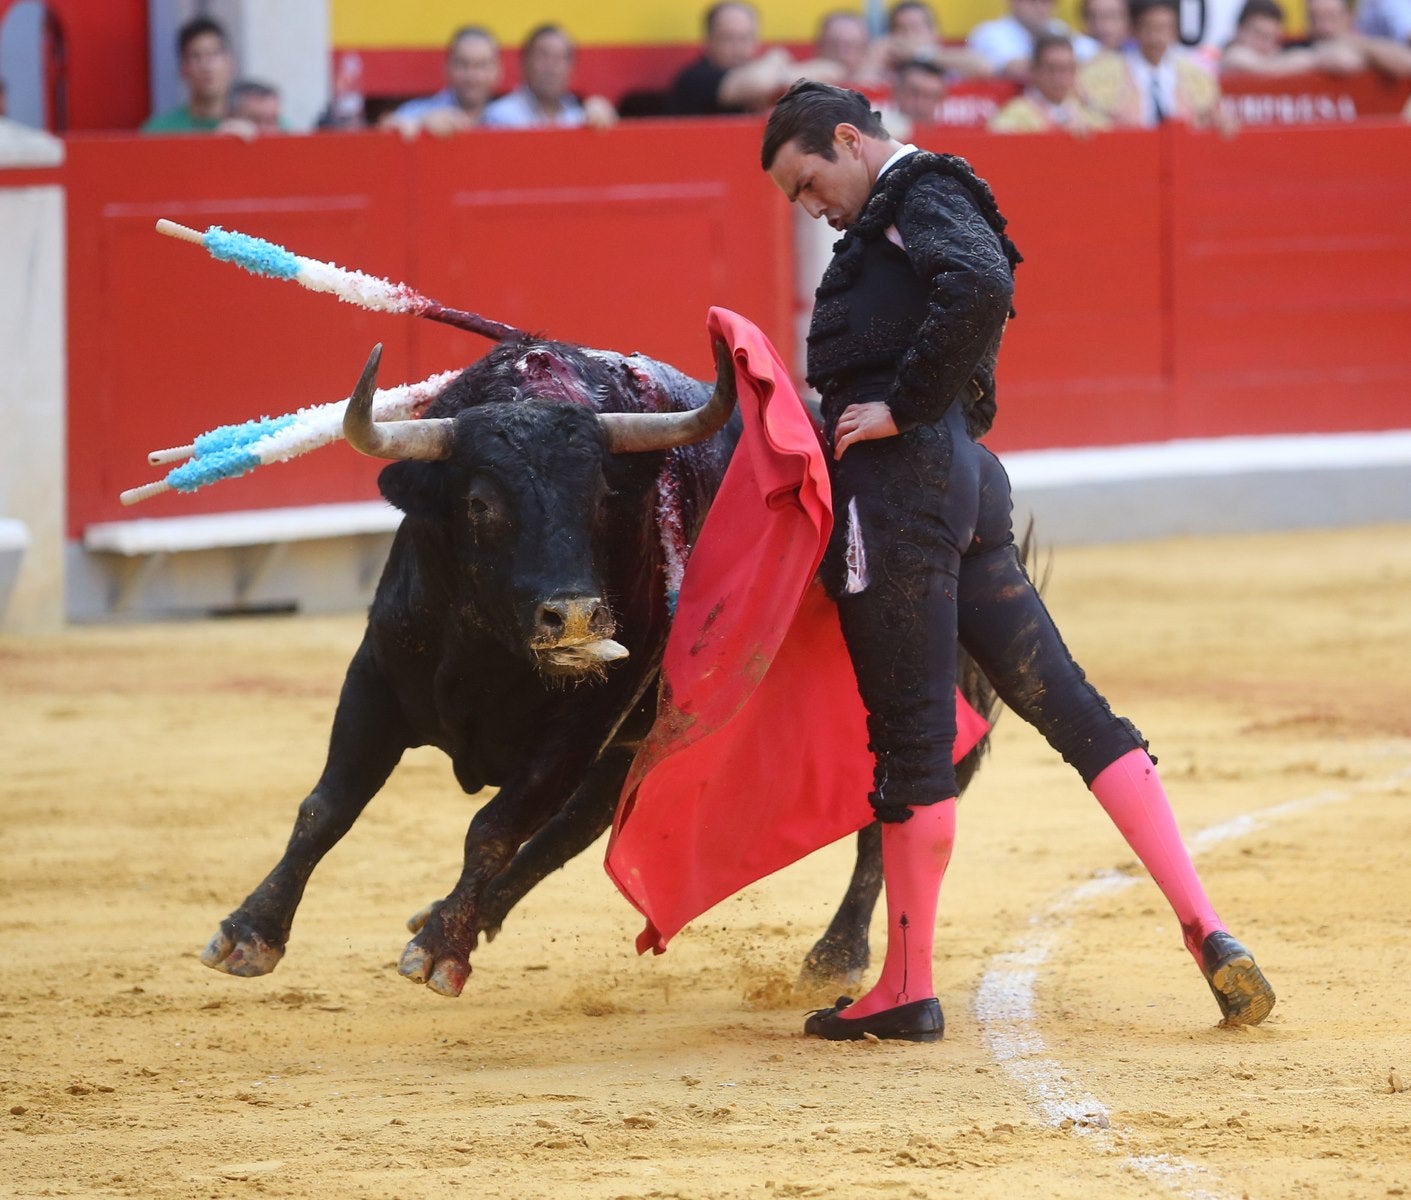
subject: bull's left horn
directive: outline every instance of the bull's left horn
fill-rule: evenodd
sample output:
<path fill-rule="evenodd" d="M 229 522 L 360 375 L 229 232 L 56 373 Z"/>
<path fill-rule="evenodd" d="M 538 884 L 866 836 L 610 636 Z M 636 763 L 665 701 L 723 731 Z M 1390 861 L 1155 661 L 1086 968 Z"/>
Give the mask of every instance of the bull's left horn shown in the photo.
<path fill-rule="evenodd" d="M 372 404 L 382 347 L 380 343 L 372 349 L 358 382 L 348 402 L 343 421 L 343 431 L 346 441 L 361 453 L 375 457 L 396 460 L 440 461 L 450 457 L 453 445 L 453 420 L 446 418 L 377 422 L 372 417 Z"/>
<path fill-rule="evenodd" d="M 666 449 L 703 440 L 718 432 L 727 422 L 736 405 L 737 391 L 733 352 L 725 341 L 717 338 L 715 345 L 717 372 L 716 386 L 711 398 L 699 408 L 680 412 L 658 413 L 601 413 L 598 418 L 606 436 L 610 453 L 635 453 Z"/>

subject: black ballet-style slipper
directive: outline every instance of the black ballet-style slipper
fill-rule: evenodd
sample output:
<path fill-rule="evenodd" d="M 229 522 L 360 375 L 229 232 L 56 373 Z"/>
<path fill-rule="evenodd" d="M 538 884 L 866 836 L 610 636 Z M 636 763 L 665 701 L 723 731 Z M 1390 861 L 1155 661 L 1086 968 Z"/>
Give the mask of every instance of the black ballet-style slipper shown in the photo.
<path fill-rule="evenodd" d="M 840 1012 L 854 1002 L 850 996 L 839 996 L 833 1007 L 810 1011 L 804 1025 L 804 1034 L 831 1040 L 862 1040 L 868 1034 L 880 1039 L 906 1040 L 916 1042 L 934 1042 L 943 1039 L 944 1017 L 937 998 L 929 998 L 904 1004 L 864 1017 L 849 1019 L 839 1016 Z"/>
<path fill-rule="evenodd" d="M 1216 931 L 1207 936 L 1201 946 L 1202 970 L 1222 1012 L 1221 1026 L 1229 1027 L 1258 1024 L 1268 1016 L 1275 1002 L 1275 993 L 1249 951 L 1227 931 Z"/>

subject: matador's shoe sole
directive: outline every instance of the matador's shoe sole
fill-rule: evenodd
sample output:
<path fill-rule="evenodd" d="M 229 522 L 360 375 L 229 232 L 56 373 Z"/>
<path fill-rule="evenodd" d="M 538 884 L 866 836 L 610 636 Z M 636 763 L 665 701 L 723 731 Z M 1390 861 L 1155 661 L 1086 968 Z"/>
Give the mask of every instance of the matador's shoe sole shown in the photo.
<path fill-rule="evenodd" d="M 1259 1024 L 1270 1014 L 1276 999 L 1273 989 L 1247 949 L 1226 931 L 1217 931 L 1207 936 L 1201 947 L 1203 971 L 1222 1013 L 1221 1026 L 1229 1027 Z"/>
<path fill-rule="evenodd" d="M 881 1039 L 933 1042 L 942 1040 L 944 1028 L 943 1014 L 937 998 L 930 998 L 898 1006 L 865 1017 L 845 1019 L 839 1013 L 853 1003 L 850 997 L 840 996 L 833 1007 L 812 1011 L 805 1020 L 804 1034 L 831 1040 L 862 1040 L 868 1035 Z"/>

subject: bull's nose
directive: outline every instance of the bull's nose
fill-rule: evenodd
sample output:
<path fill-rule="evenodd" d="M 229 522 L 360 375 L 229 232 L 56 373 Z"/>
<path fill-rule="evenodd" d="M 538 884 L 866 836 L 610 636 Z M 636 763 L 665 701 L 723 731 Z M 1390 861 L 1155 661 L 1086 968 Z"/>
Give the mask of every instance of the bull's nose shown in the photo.
<path fill-rule="evenodd" d="M 609 636 L 613 631 L 613 621 L 606 605 L 597 597 L 559 597 L 541 603 L 538 608 L 536 641 L 553 644 L 573 643 Z"/>

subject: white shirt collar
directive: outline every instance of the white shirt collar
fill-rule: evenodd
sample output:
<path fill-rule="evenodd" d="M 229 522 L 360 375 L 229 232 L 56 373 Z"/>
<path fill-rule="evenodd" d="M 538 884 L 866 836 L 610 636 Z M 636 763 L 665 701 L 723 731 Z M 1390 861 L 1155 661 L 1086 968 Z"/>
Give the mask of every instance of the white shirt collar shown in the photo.
<path fill-rule="evenodd" d="M 910 154 L 917 152 L 918 147 L 909 143 L 900 147 L 882 166 L 878 173 L 878 180 L 893 166 L 903 158 Z"/>

